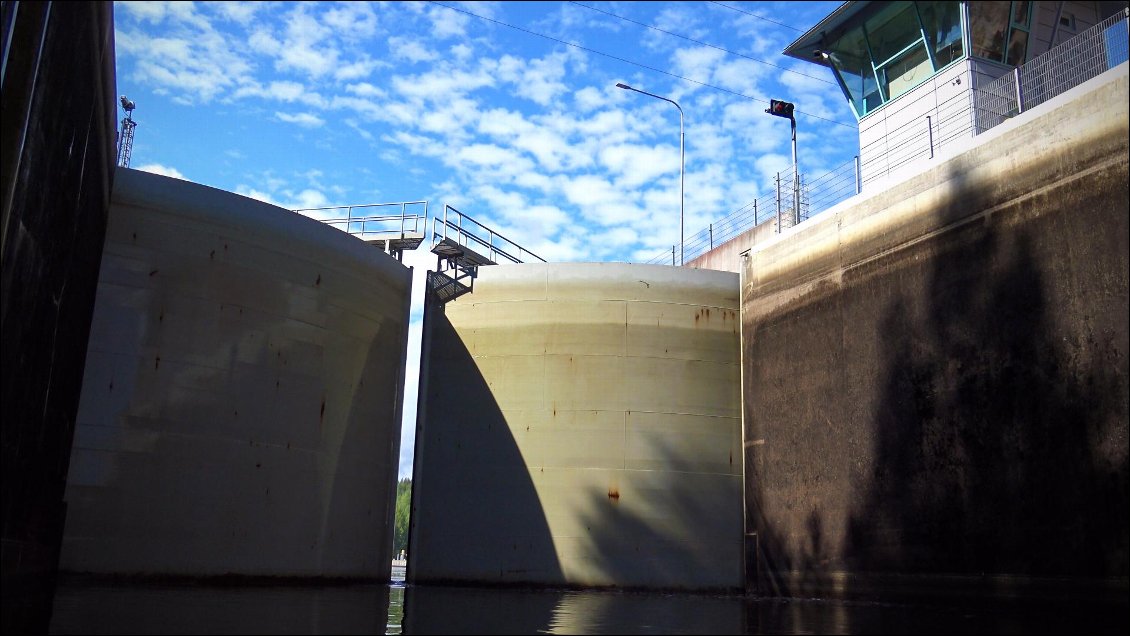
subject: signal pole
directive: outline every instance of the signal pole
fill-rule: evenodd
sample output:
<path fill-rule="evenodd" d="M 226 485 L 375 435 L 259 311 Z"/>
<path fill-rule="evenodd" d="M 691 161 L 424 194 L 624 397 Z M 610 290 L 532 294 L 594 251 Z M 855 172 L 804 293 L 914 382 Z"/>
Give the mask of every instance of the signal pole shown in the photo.
<path fill-rule="evenodd" d="M 136 104 L 124 95 L 120 96 L 121 105 L 126 114 L 121 123 L 121 133 L 118 150 L 118 158 L 117 165 L 121 167 L 129 167 L 136 123 L 132 118 L 132 111 L 136 108 Z"/>
<path fill-rule="evenodd" d="M 793 225 L 799 224 L 800 220 L 799 171 L 797 157 L 797 128 L 794 114 L 795 104 L 780 100 L 770 99 L 770 107 L 764 112 L 777 116 L 789 119 L 791 123 L 792 159 L 794 172 L 793 181 L 793 197 L 794 201 L 793 216 Z"/>

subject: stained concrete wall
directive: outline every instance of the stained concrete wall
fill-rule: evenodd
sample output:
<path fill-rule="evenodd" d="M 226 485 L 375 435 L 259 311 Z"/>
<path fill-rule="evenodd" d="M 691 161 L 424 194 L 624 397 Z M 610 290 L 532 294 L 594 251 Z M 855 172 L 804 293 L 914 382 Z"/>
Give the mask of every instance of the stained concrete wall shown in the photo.
<path fill-rule="evenodd" d="M 411 272 L 379 249 L 319 222 L 270 205 L 197 184 L 120 168 L 116 177 L 66 494 L 69 509 L 60 568 L 68 571 L 149 575 L 236 575 L 389 578 Z"/>
<path fill-rule="evenodd" d="M 765 594 L 881 595 L 941 585 L 978 595 L 1072 593 L 1090 600 L 1108 595 L 1125 604 L 1128 567 L 1128 273 L 1127 64 L 977 138 L 976 148 L 911 178 L 828 212 L 786 234 L 752 247 L 742 270 L 743 378 L 749 582 Z"/>
<path fill-rule="evenodd" d="M 0 419 L 2 426 L 3 541 L 2 546 L 3 633 L 46 633 L 65 514 L 63 495 L 107 217 L 115 150 L 113 8 L 110 2 L 5 2 L 0 6 L 3 64 L 2 131 L 0 145 L 2 263 L 0 281 L 0 361 Z"/>
<path fill-rule="evenodd" d="M 425 320 L 408 571 L 409 581 L 703 589 L 741 587 L 741 510 L 737 274 L 649 265 L 562 263 L 481 267 L 473 291 L 444 306 L 428 305 Z"/>

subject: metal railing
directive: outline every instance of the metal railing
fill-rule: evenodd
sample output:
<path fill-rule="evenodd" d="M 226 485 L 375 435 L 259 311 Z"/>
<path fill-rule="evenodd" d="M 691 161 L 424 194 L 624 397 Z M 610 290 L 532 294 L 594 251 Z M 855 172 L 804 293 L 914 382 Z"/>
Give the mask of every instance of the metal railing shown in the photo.
<path fill-rule="evenodd" d="M 427 227 L 428 201 L 385 203 L 298 209 L 292 211 L 310 217 L 365 240 L 384 240 L 416 236 L 422 240 Z"/>
<path fill-rule="evenodd" d="M 778 232 L 819 213 L 862 191 L 863 186 L 913 162 L 932 159 L 943 149 L 957 141 L 974 137 L 1127 61 L 1130 56 L 1130 9 L 1124 9 L 983 87 L 960 93 L 937 105 L 932 114 L 906 124 L 861 148 L 861 155 L 870 158 L 861 165 L 859 156 L 822 176 L 806 181 L 802 172 L 798 213 L 794 215 L 791 190 L 792 168 L 776 173 L 772 192 L 745 205 L 686 239 L 683 245 L 684 262 L 688 262 L 719 245 L 762 223 L 776 221 Z M 678 245 L 673 245 L 670 252 L 666 250 L 645 262 L 649 264 L 674 264 Z M 927 93 L 917 99 L 933 98 L 933 93 Z"/>
<path fill-rule="evenodd" d="M 514 263 L 529 262 L 530 258 L 545 263 L 545 259 L 539 256 L 449 205 L 445 204 L 443 218 L 433 218 L 432 241 L 433 246 L 444 240 L 449 240 L 477 251 L 485 251 L 485 256 L 496 263 L 500 256 Z"/>
<path fill-rule="evenodd" d="M 858 156 L 815 179 L 809 179 L 802 171 L 799 181 L 799 205 L 793 205 L 793 168 L 774 174 L 772 191 L 746 204 L 687 238 L 683 245 L 684 261 L 688 262 L 747 231 L 766 222 L 774 222 L 778 232 L 810 217 L 860 192 Z M 673 245 L 670 252 L 666 250 L 646 261 L 645 264 L 677 264 L 675 256 L 678 246 Z"/>
<path fill-rule="evenodd" d="M 1130 36 L 1128 32 L 1130 9 L 1124 10 L 1106 18 L 1087 30 L 1041 54 L 980 90 L 975 106 L 979 113 L 979 132 L 989 129 L 1007 118 L 1035 107 L 1127 61 L 1130 53 Z M 990 117 L 980 122 L 982 109 Z M 993 116 L 1002 118 L 998 121 L 993 120 Z"/>

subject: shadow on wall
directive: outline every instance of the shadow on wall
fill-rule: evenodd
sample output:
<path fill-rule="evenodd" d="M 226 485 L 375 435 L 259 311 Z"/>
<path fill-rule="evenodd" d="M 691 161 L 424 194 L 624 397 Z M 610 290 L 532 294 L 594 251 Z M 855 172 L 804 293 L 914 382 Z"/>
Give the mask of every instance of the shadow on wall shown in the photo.
<path fill-rule="evenodd" d="M 401 406 L 408 318 L 406 314 L 400 326 L 389 321 L 380 326 L 365 355 L 357 359 L 360 367 L 382 369 L 396 363 L 399 368 L 394 382 L 378 381 L 365 385 L 364 378 L 385 380 L 376 373 L 367 373 L 354 385 L 342 388 L 327 387 L 327 393 L 338 399 L 336 406 L 348 411 L 341 419 L 346 422 L 344 434 L 337 440 L 338 448 L 327 447 L 324 452 L 336 458 L 332 492 L 327 500 L 322 533 L 324 560 L 340 566 L 350 562 L 360 562 L 359 572 L 365 573 L 376 570 L 378 580 L 388 581 L 390 575 L 383 567 L 393 556 L 395 492 L 399 465 Z M 373 450 L 385 454 L 376 463 L 384 465 L 384 472 L 373 470 Z M 365 518 L 374 522 L 357 524 L 361 505 L 365 506 Z M 373 413 L 383 416 L 374 422 Z M 326 410 L 331 403 L 326 399 Z"/>
<path fill-rule="evenodd" d="M 914 594 L 1063 599 L 1062 593 L 1124 606 L 1128 562 L 1128 407 L 1126 163 L 1124 159 L 1038 191 L 1019 180 L 1008 195 L 972 191 L 955 176 L 957 195 L 936 210 L 946 230 L 875 259 L 844 265 L 842 286 L 777 313 L 747 321 L 745 400 L 748 440 L 765 442 L 746 449 L 748 526 L 757 533 L 747 538 L 749 577 L 764 595 L 796 596 L 820 590 L 842 596 Z"/>
<path fill-rule="evenodd" d="M 590 487 L 585 497 L 588 503 L 580 513 L 579 525 L 587 531 L 585 550 L 606 580 L 615 581 L 614 587 L 695 591 L 731 592 L 740 589 L 740 481 L 728 475 L 704 471 L 701 466 L 689 464 L 687 451 L 674 446 L 672 436 L 656 432 L 639 433 L 642 452 L 656 468 L 616 471 L 620 487 L 603 490 Z M 723 633 L 734 628 L 736 617 L 721 615 L 702 617 L 696 628 L 708 633 Z M 716 619 L 719 623 L 715 631 L 710 626 Z M 717 450 L 724 455 L 726 447 Z"/>
<path fill-rule="evenodd" d="M 936 257 L 923 316 L 898 297 L 889 303 L 883 322 L 882 363 L 885 375 L 876 421 L 875 471 L 858 486 L 867 494 L 849 522 L 847 556 L 853 568 L 862 570 L 1015 574 L 1019 575 L 1108 577 L 1127 575 L 1126 357 L 1114 333 L 1101 330 L 1091 315 L 1063 314 L 1068 298 L 1049 298 L 1047 276 L 1061 273 L 1046 268 L 1048 254 L 1035 254 L 1030 230 L 1001 233 L 991 231 Z M 1058 253 L 1055 261 L 1070 260 L 1070 254 Z"/>
<path fill-rule="evenodd" d="M 563 576 L 542 507 L 527 468 L 501 410 L 466 346 L 444 313 L 442 304 L 428 303 L 424 314 L 421 391 L 414 469 L 408 575 L 410 583 L 529 584 L 563 584 Z M 406 599 L 406 614 L 412 609 Z"/>

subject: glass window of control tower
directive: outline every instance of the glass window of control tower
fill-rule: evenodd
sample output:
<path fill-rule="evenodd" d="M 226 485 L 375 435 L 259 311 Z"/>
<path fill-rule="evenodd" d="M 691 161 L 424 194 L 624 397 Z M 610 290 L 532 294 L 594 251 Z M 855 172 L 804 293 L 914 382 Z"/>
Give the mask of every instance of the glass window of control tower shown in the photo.
<path fill-rule="evenodd" d="M 960 2 L 902 2 L 887 3 L 873 15 L 841 32 L 829 42 L 826 49 L 856 114 L 861 117 L 918 85 L 964 54 L 961 33 Z"/>
<path fill-rule="evenodd" d="M 984 1 L 969 3 L 969 15 L 971 38 L 971 51 L 974 56 L 1015 66 L 1022 64 L 1025 58 L 1031 22 L 1031 2 Z"/>

